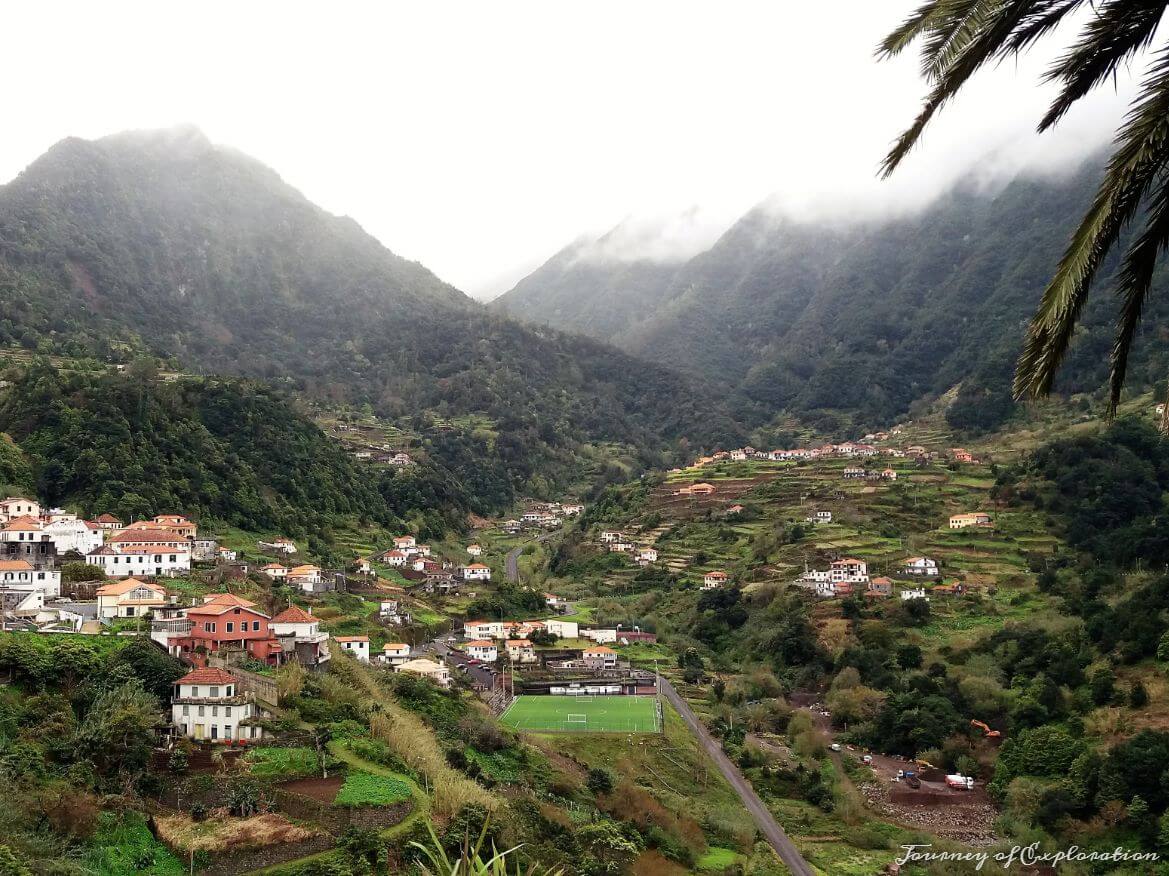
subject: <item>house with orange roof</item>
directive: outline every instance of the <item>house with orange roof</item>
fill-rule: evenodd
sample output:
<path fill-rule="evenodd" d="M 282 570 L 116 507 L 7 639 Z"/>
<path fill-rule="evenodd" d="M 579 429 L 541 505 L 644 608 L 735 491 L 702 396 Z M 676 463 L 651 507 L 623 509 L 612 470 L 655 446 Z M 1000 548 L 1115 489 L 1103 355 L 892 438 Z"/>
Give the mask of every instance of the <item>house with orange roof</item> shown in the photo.
<path fill-rule="evenodd" d="M 129 578 L 98 587 L 96 591 L 98 618 L 125 618 L 140 617 L 168 604 L 168 596 L 164 587 L 152 582 Z"/>
<path fill-rule="evenodd" d="M 310 564 L 303 564 L 289 569 L 287 575 L 287 582 L 291 585 L 299 587 L 305 593 L 319 592 L 325 582 L 322 570 L 317 566 Z"/>
<path fill-rule="evenodd" d="M 406 552 L 395 548 L 387 551 L 382 554 L 382 561 L 387 565 L 394 568 L 400 568 L 406 566 L 408 559 Z"/>
<path fill-rule="evenodd" d="M 225 670 L 216 668 L 198 668 L 178 679 L 174 684 L 171 709 L 171 722 L 184 736 L 200 741 L 205 740 L 216 741 L 259 740 L 264 734 L 259 722 L 261 714 L 254 697 L 242 689 L 239 679 Z"/>
<path fill-rule="evenodd" d="M 612 649 L 603 645 L 596 645 L 584 649 L 582 653 L 582 659 L 586 667 L 593 670 L 611 670 L 617 667 L 617 653 Z"/>
<path fill-rule="evenodd" d="M 409 660 L 411 651 L 409 644 L 403 643 L 388 643 L 384 644 L 381 656 L 381 662 L 388 665 L 395 666 L 403 664 Z"/>
<path fill-rule="evenodd" d="M 478 544 L 469 544 L 466 549 L 468 554 L 473 557 L 477 557 L 481 556 L 482 552 L 482 547 Z"/>
<path fill-rule="evenodd" d="M 369 559 L 365 557 L 358 557 L 353 564 L 353 569 L 356 574 L 367 576 L 373 576 L 375 573 L 372 565 Z"/>
<path fill-rule="evenodd" d="M 192 540 L 197 539 L 197 524 L 182 515 L 172 514 L 165 514 L 153 517 L 152 522 L 161 527 L 178 533 Z"/>
<path fill-rule="evenodd" d="M 287 567 L 279 563 L 272 562 L 261 567 L 260 571 L 276 581 L 281 581 L 286 580 L 289 571 Z"/>
<path fill-rule="evenodd" d="M 950 516 L 949 521 L 949 529 L 962 529 L 972 527 L 984 527 L 992 525 L 992 519 L 990 515 L 982 512 L 958 514 Z"/>
<path fill-rule="evenodd" d="M 498 657 L 498 650 L 494 641 L 486 640 L 469 641 L 463 648 L 469 657 L 485 662 L 492 663 L 496 661 Z"/>
<path fill-rule="evenodd" d="M 707 590 L 714 589 L 722 586 L 727 582 L 729 577 L 726 572 L 719 570 L 704 573 L 702 589 Z"/>
<path fill-rule="evenodd" d="M 36 500 L 25 497 L 8 497 L 0 501 L 0 521 L 7 521 L 17 517 L 26 516 L 38 518 L 42 515 L 42 508 Z"/>
<path fill-rule="evenodd" d="M 271 540 L 259 540 L 257 543 L 260 550 L 265 552 L 281 554 L 288 556 L 295 554 L 298 550 L 296 545 L 291 539 L 284 537 L 278 537 Z"/>
<path fill-rule="evenodd" d="M 370 655 L 369 651 L 370 645 L 370 641 L 368 635 L 354 635 L 352 636 L 339 636 L 334 639 L 339 645 L 343 651 L 351 655 L 361 662 L 369 663 Z"/>
<path fill-rule="evenodd" d="M 462 568 L 462 577 L 464 581 L 470 581 L 474 580 L 487 581 L 491 581 L 491 571 L 488 566 L 480 563 L 472 563 Z"/>
<path fill-rule="evenodd" d="M 285 660 L 294 659 L 302 665 L 311 668 L 320 668 L 330 659 L 331 655 L 328 643 L 330 638 L 329 634 L 320 630 L 319 621 L 311 612 L 295 605 L 290 606 L 272 618 L 270 624 L 273 634 L 280 643 Z"/>
<path fill-rule="evenodd" d="M 95 523 L 104 531 L 119 530 L 123 528 L 123 524 L 121 520 L 109 513 L 103 513 L 96 518 Z"/>
<path fill-rule="evenodd" d="M 282 648 L 271 628 L 271 619 L 250 601 L 228 593 L 206 595 L 204 602 L 187 610 L 187 618 L 192 624 L 187 636 L 170 638 L 170 646 L 177 646 L 181 656 L 197 664 L 204 663 L 207 655 L 226 651 L 239 653 L 271 665 L 276 665 L 282 660 Z"/>
<path fill-rule="evenodd" d="M 829 573 L 830 581 L 836 583 L 867 584 L 869 578 L 866 562 L 855 558 L 846 557 L 834 561 L 830 564 Z"/>
<path fill-rule="evenodd" d="M 0 564 L 0 587 L 7 591 L 35 593 L 39 594 L 41 602 L 57 598 L 60 594 L 61 573 L 57 570 L 46 568 L 39 568 L 27 560 L 21 559 L 1 559 Z"/>
<path fill-rule="evenodd" d="M 537 659 L 532 642 L 526 639 L 509 639 L 505 641 L 505 646 L 508 657 L 513 663 L 532 663 L 537 661 Z"/>

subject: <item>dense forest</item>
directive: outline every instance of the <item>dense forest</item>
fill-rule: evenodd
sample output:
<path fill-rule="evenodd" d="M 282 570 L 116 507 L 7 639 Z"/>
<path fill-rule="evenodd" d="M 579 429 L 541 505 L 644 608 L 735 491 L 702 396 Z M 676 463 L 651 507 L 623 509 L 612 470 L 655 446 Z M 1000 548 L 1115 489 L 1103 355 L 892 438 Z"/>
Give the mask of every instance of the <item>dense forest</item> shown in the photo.
<path fill-rule="evenodd" d="M 128 374 L 66 374 L 43 365 L 27 369 L 0 398 L 0 431 L 10 436 L 0 447 L 0 477 L 8 488 L 33 491 L 47 503 L 73 505 L 91 516 L 106 511 L 127 519 L 174 511 L 259 531 L 278 531 L 293 535 L 322 532 L 328 525 L 348 519 L 398 526 L 406 517 L 418 521 L 421 533 L 434 535 L 464 526 L 467 511 L 483 508 L 440 463 L 426 462 L 401 470 L 375 469 L 356 461 L 269 387 L 240 379 L 190 378 L 167 382 L 133 368 Z"/>
<path fill-rule="evenodd" d="M 742 437 L 724 402 L 703 382 L 639 361 L 591 339 L 528 327 L 485 309 L 420 266 L 392 254 L 351 220 L 326 214 L 253 159 L 213 145 L 195 130 L 123 134 L 94 141 L 63 140 L 0 191 L 0 293 L 8 306 L 0 317 L 0 343 L 77 358 L 127 362 L 145 351 L 183 369 L 264 379 L 329 402 L 369 404 L 383 418 L 486 416 L 523 441 L 522 454 L 556 454 L 582 441 L 617 441 L 654 453 L 685 437 L 698 445 L 730 444 Z"/>
<path fill-rule="evenodd" d="M 1026 322 L 1065 245 L 1073 222 L 1090 198 L 1100 171 L 1093 161 L 1066 177 L 1019 178 L 997 191 L 972 182 L 960 185 L 923 211 L 908 215 L 822 224 L 778 216 L 764 205 L 747 214 L 708 250 L 681 264 L 625 262 L 605 256 L 604 240 L 572 244 L 502 297 L 497 309 L 565 329 L 582 331 L 658 362 L 715 379 L 742 392 L 766 412 L 789 410 L 812 422 L 881 426 L 904 415 L 917 400 L 935 397 L 960 384 L 962 389 L 950 412 L 951 427 L 973 431 L 996 427 L 1013 413 L 1008 383 Z M 1094 391 L 1103 384 L 1111 338 L 1107 267 L 1058 388 L 1066 392 Z M 1169 360 L 1146 336 L 1135 351 L 1129 388 L 1143 389 L 1163 379 Z M 1161 324 L 1168 305 L 1153 294 L 1146 309 L 1146 323 Z M 1165 286 L 1165 266 L 1160 267 L 1153 289 Z"/>

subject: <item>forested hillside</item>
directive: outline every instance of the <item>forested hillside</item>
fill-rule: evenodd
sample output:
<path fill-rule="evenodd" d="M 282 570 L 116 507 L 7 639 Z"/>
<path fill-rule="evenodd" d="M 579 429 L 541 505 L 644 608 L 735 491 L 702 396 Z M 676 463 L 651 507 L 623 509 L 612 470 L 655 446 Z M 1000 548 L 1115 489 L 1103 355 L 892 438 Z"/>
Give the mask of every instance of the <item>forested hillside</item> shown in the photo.
<path fill-rule="evenodd" d="M 419 265 L 392 254 L 351 220 L 333 216 L 314 206 L 262 164 L 228 149 L 214 146 L 195 130 L 181 129 L 60 142 L 0 191 L 0 294 L 7 305 L 0 317 L 0 343 L 102 361 L 127 361 L 143 350 L 199 372 L 236 374 L 278 381 L 317 398 L 370 405 L 383 417 L 405 417 L 428 411 L 443 419 L 471 413 L 486 415 L 508 432 L 525 436 L 525 454 L 556 454 L 580 441 L 617 441 L 656 451 L 682 436 L 706 445 L 734 439 L 737 431 L 719 398 L 699 382 L 633 359 L 592 340 L 526 327 L 484 309 Z"/>
<path fill-rule="evenodd" d="M 431 532 L 460 526 L 475 503 L 449 473 L 433 465 L 414 465 L 405 470 L 375 470 L 362 466 L 269 388 L 239 379 L 188 379 L 167 383 L 141 375 L 65 375 L 47 367 L 33 367 L 0 398 L 0 431 L 11 435 L 0 454 L 0 480 L 4 487 L 34 491 L 45 503 L 74 505 L 90 516 L 109 511 L 126 520 L 175 511 L 252 530 L 318 534 L 345 519 L 396 526 L 407 515 L 424 514 Z"/>
<path fill-rule="evenodd" d="M 934 397 L 961 383 L 962 391 L 951 411 L 951 425 L 965 430 L 994 426 L 1012 412 L 1008 380 L 1025 325 L 1098 178 L 1098 168 L 1093 163 L 1064 178 L 1017 179 L 1000 192 L 961 185 L 921 213 L 898 218 L 823 226 L 779 218 L 760 206 L 739 221 L 713 247 L 682 265 L 659 265 L 651 280 L 647 265 L 601 261 L 586 244 L 561 253 L 500 299 L 499 308 L 562 328 L 585 331 L 655 361 L 723 381 L 770 411 L 789 410 L 808 418 L 827 410 L 848 412 L 863 425 L 887 424 L 919 399 Z M 1059 387 L 1065 391 L 1094 390 L 1102 383 L 1111 336 L 1106 324 L 1113 305 L 1106 280 L 1089 305 L 1088 319 Z M 1138 345 L 1129 387 L 1140 390 L 1163 377 L 1169 361 L 1146 337 Z M 1168 308 L 1154 294 L 1145 321 L 1160 322 Z M 1166 285 L 1163 268 L 1153 288 Z M 601 314 L 621 314 L 620 321 L 606 320 Z"/>

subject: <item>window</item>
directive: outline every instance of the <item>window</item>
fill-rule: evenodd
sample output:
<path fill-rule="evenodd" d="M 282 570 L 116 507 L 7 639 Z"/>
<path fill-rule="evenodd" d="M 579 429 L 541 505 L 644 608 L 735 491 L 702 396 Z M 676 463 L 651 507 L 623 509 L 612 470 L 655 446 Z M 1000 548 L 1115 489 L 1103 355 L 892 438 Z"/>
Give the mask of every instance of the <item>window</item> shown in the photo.
<path fill-rule="evenodd" d="M 170 555 L 169 558 L 170 562 L 174 563 L 175 561 L 176 563 L 177 559 L 176 555 Z"/>
<path fill-rule="evenodd" d="M 204 705 L 199 705 L 198 708 L 198 717 L 204 717 L 205 709 Z"/>
<path fill-rule="evenodd" d="M 226 622 L 226 632 L 230 633 L 234 631 L 234 622 Z"/>
<path fill-rule="evenodd" d="M 225 716 L 228 717 L 232 717 L 232 707 L 230 706 L 226 706 L 225 709 Z"/>
<path fill-rule="evenodd" d="M 259 631 L 260 629 L 260 623 L 258 620 L 253 622 L 253 631 Z"/>
<path fill-rule="evenodd" d="M 218 697 L 219 693 L 219 688 L 216 686 L 210 686 L 210 692 L 209 696 L 213 698 Z"/>
<path fill-rule="evenodd" d="M 191 686 L 191 696 L 196 699 L 199 695 L 199 690 L 198 686 Z"/>
<path fill-rule="evenodd" d="M 189 705 L 182 705 L 182 717 L 189 717 L 190 711 Z"/>
<path fill-rule="evenodd" d="M 219 706 L 212 706 L 212 717 L 218 717 L 219 712 L 218 707 Z"/>

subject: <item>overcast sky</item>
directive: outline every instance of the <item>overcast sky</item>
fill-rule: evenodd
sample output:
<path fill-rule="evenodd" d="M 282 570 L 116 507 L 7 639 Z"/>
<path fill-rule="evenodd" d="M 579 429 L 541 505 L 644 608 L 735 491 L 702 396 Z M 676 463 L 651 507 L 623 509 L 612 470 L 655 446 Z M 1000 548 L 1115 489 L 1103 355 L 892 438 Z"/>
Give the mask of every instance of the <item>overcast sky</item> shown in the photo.
<path fill-rule="evenodd" d="M 944 114 L 893 184 L 877 184 L 873 173 L 891 138 L 913 117 L 923 92 L 914 56 L 877 65 L 872 46 L 920 0 L 835 0 L 831 3 L 759 2 L 581 2 L 267 3 L 21 3 L 5 8 L 6 127 L 0 142 L 0 179 L 8 180 L 58 139 L 185 123 L 261 159 L 324 208 L 353 217 L 394 251 L 422 262 L 448 281 L 481 298 L 498 293 L 581 233 L 601 231 L 628 217 L 672 216 L 697 205 L 695 223 L 671 223 L 675 234 L 654 254 L 698 246 L 771 192 L 790 209 L 834 214 L 880 203 L 915 204 L 945 188 L 959 173 L 1061 167 L 1107 139 L 1121 116 L 1123 95 L 1101 94 L 1072 113 L 1057 134 L 1040 141 L 1031 134 L 1048 92 L 1037 90 L 1040 58 L 1004 66 L 983 79 Z"/>

